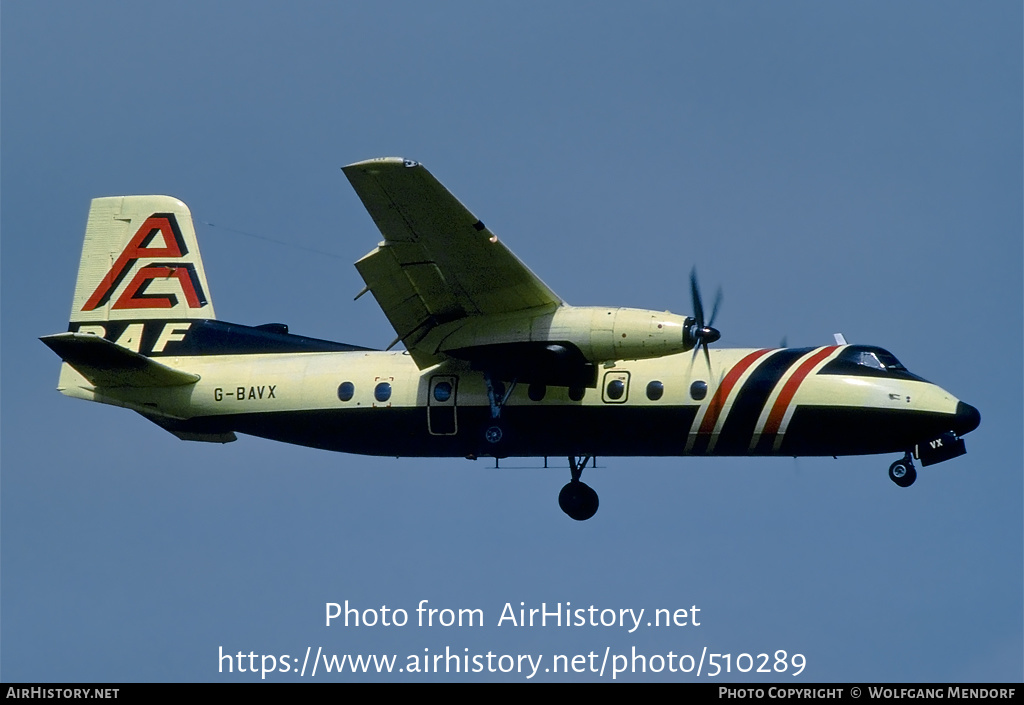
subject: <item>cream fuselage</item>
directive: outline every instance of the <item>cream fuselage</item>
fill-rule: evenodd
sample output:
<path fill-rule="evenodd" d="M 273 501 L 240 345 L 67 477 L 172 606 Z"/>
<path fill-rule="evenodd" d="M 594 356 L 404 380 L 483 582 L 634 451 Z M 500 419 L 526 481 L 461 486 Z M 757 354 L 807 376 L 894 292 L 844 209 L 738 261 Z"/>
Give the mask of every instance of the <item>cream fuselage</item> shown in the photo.
<path fill-rule="evenodd" d="M 683 353 L 642 360 L 619 360 L 599 367 L 597 388 L 583 389 L 525 384 L 503 385 L 508 394 L 496 418 L 483 374 L 454 359 L 421 371 L 406 352 L 354 351 L 159 357 L 163 364 L 199 375 L 196 384 L 170 387 L 95 388 L 66 363 L 62 368 L 60 390 L 70 396 L 128 407 L 162 422 L 169 430 L 195 440 L 218 440 L 233 431 L 337 451 L 394 456 L 705 455 L 838 455 L 903 451 L 957 427 L 958 399 L 937 386 L 910 375 L 886 375 L 854 366 L 830 371 L 845 352 L 862 346 L 834 346 L 810 349 L 712 349 L 709 370 L 703 358 Z M 496 424 L 504 430 L 502 441 L 492 445 L 484 433 Z M 434 389 L 445 382 L 447 396 Z"/>

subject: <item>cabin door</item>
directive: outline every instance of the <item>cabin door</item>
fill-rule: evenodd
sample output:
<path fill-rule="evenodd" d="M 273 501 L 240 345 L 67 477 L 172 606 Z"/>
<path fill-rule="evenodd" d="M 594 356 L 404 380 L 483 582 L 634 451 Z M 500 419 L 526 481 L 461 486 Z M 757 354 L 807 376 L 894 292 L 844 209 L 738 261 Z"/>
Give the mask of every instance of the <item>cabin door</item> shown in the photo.
<path fill-rule="evenodd" d="M 457 384 L 457 376 L 435 376 L 430 379 L 428 394 L 428 432 L 433 435 L 453 435 L 457 433 L 457 410 L 456 406 Z"/>

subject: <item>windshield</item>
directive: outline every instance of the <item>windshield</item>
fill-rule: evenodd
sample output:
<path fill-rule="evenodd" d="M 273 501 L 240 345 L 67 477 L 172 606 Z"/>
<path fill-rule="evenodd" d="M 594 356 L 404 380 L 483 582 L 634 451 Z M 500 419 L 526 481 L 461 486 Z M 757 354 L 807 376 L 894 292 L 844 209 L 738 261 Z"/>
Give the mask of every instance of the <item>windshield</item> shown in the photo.
<path fill-rule="evenodd" d="M 906 379 L 922 380 L 921 378 L 909 372 L 905 366 L 891 353 L 881 348 L 870 346 L 851 345 L 841 352 L 837 357 L 822 368 L 820 374 L 836 374 L 864 376 L 896 377 Z"/>

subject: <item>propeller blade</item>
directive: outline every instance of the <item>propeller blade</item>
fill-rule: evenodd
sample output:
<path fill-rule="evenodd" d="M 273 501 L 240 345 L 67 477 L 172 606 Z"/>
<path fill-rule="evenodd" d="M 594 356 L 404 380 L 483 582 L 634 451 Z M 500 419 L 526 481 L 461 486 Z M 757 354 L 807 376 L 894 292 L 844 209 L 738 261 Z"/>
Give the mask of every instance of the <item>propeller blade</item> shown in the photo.
<path fill-rule="evenodd" d="M 723 298 L 723 293 L 720 286 L 717 291 L 715 300 L 712 308 L 712 312 L 707 324 L 708 327 L 712 327 L 717 315 L 718 310 Z"/>
<path fill-rule="evenodd" d="M 701 342 L 696 345 L 693 350 L 693 354 L 691 357 L 688 370 L 688 376 L 692 376 L 693 365 L 697 357 L 700 353 L 700 350 L 703 349 L 708 372 L 709 381 L 713 376 L 708 348 L 706 343 Z"/>
<path fill-rule="evenodd" d="M 720 339 L 720 332 L 712 327 L 722 301 L 723 295 L 721 287 L 718 288 L 711 312 L 711 319 L 705 322 L 703 303 L 697 279 L 695 266 L 691 271 L 690 279 L 691 291 L 694 313 L 694 323 L 688 330 L 687 336 L 693 341 L 693 355 L 690 362 L 690 371 L 701 347 L 703 349 L 709 377 L 713 376 L 708 345 Z"/>
<path fill-rule="evenodd" d="M 703 308 L 696 275 L 696 270 L 694 266 L 691 272 L 690 282 L 691 284 L 691 295 L 694 311 L 694 313 L 698 328 L 703 329 L 705 322 Z"/>

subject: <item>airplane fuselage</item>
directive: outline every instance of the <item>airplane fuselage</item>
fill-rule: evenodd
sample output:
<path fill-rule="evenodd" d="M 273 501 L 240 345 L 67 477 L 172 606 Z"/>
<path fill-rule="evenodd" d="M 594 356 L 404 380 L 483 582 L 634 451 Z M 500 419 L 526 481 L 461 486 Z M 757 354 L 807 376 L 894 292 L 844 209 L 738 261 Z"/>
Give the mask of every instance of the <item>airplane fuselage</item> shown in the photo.
<path fill-rule="evenodd" d="M 373 455 L 442 457 L 596 455 L 605 456 L 770 455 L 819 456 L 900 452 L 950 431 L 966 432 L 973 416 L 952 394 L 907 372 L 865 366 L 860 359 L 877 360 L 870 346 L 837 345 L 815 348 L 710 350 L 710 370 L 703 359 L 684 353 L 643 360 L 618 360 L 599 367 L 596 387 L 568 387 L 495 381 L 500 406 L 492 405 L 485 375 L 454 359 L 421 371 L 408 353 L 361 349 L 329 350 L 352 347 L 216 322 L 238 339 L 238 331 L 250 331 L 283 347 L 294 338 L 294 352 L 262 352 L 240 349 L 224 354 L 174 354 L 177 346 L 188 352 L 189 329 L 202 324 L 159 324 L 181 332 L 154 331 L 148 338 L 163 349 L 154 359 L 199 376 L 195 384 L 166 387 L 93 388 L 70 365 L 63 365 L 60 387 L 68 395 L 132 408 L 195 440 L 219 440 L 231 431 L 333 451 Z M 502 430 L 498 441 L 486 434 L 494 426 Z"/>

